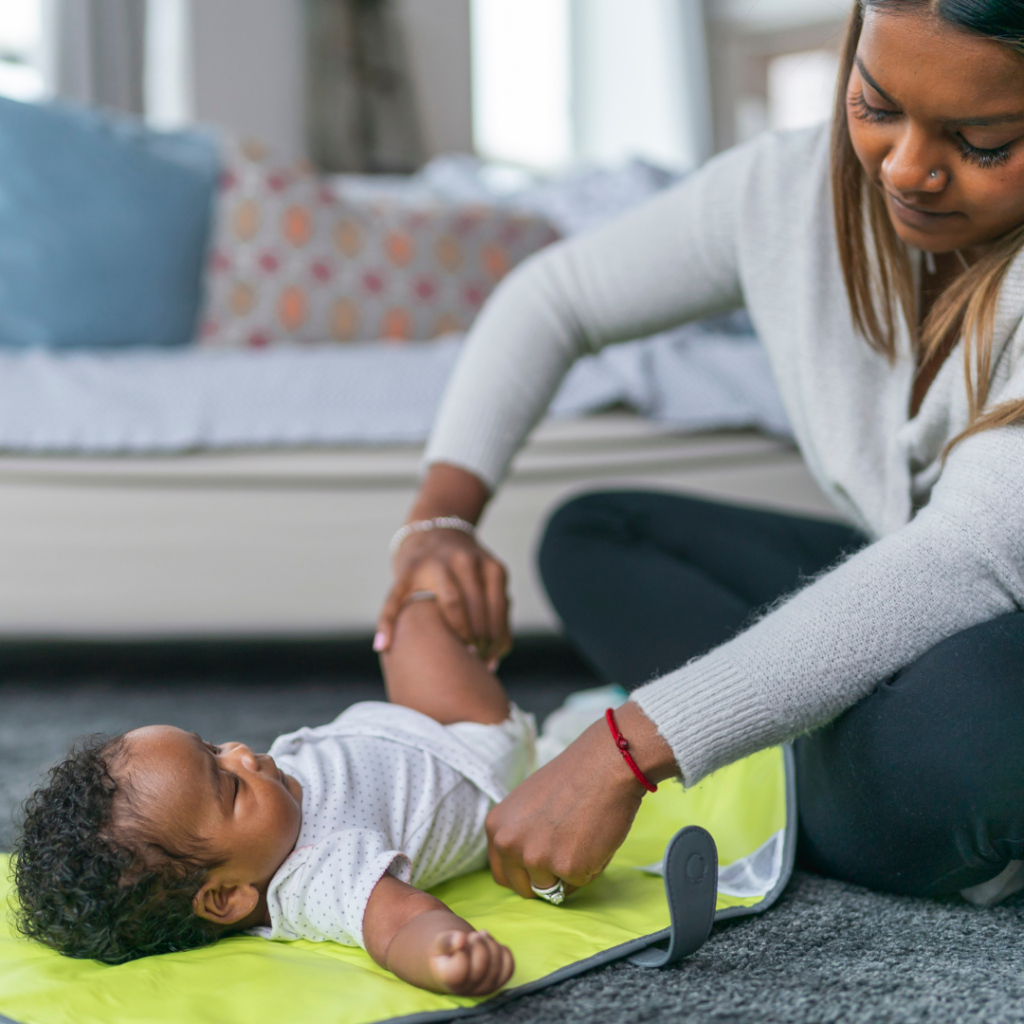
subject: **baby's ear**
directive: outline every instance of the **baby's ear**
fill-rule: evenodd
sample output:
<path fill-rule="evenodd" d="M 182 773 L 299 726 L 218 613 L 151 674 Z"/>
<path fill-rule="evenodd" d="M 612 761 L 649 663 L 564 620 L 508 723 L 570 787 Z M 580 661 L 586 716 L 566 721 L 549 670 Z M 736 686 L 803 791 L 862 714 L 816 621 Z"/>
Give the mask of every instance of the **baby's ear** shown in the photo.
<path fill-rule="evenodd" d="M 197 916 L 223 926 L 230 926 L 243 920 L 254 911 L 259 901 L 258 889 L 249 884 L 226 884 L 221 880 L 212 878 L 207 880 L 193 898 L 193 906 Z"/>

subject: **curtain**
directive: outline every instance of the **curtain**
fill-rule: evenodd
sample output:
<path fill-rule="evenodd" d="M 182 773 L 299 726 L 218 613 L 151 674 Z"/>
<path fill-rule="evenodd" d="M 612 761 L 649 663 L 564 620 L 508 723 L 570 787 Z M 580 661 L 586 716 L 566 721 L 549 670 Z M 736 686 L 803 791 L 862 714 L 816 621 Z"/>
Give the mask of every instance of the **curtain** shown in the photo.
<path fill-rule="evenodd" d="M 404 173 L 414 170 L 423 162 L 424 150 L 407 54 L 398 17 L 391 0 L 306 0 L 307 28 L 307 109 L 310 156 L 324 171 L 364 173 Z"/>
<path fill-rule="evenodd" d="M 144 112 L 144 75 L 146 20 L 146 0 L 52 0 L 52 89 L 57 96 L 89 104 L 113 108 L 140 115 Z"/>

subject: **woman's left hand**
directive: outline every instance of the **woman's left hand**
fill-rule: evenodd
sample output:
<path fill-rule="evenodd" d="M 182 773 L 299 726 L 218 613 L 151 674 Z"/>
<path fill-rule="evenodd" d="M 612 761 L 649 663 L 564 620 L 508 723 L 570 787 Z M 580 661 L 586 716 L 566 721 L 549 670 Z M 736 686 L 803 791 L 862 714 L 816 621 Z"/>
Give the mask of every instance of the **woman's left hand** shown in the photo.
<path fill-rule="evenodd" d="M 490 865 L 496 881 L 526 898 L 535 897 L 530 884 L 546 889 L 561 878 L 568 891 L 585 885 L 601 874 L 629 831 L 645 791 L 626 764 L 603 719 L 591 726 L 563 753 L 529 777 L 489 813 L 487 820 Z M 620 732 L 629 740 L 631 753 L 648 779 L 655 782 L 679 773 L 671 750 L 636 704 L 629 702 L 616 712 Z"/>

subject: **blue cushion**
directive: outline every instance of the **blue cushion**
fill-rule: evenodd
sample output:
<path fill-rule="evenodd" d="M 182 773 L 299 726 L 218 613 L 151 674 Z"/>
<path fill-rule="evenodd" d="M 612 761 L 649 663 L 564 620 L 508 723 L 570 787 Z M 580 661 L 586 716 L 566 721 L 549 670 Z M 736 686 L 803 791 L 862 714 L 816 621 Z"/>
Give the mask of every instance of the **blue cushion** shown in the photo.
<path fill-rule="evenodd" d="M 184 344 L 192 340 L 199 311 L 204 262 L 219 171 L 219 150 L 214 138 L 198 132 L 156 133 L 133 118 L 63 105 L 33 105 L 0 98 L 0 345 L 19 347 L 168 346 Z"/>

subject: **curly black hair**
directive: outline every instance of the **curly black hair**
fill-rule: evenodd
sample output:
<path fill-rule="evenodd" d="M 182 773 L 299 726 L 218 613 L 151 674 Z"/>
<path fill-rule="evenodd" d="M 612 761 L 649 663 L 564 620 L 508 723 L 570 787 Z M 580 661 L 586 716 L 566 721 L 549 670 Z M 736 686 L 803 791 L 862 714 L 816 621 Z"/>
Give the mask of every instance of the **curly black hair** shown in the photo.
<path fill-rule="evenodd" d="M 192 902 L 210 865 L 193 853 L 176 853 L 160 847 L 158 856 L 153 856 L 152 844 L 112 826 L 115 795 L 130 796 L 126 782 L 116 782 L 110 767 L 125 756 L 127 745 L 124 735 L 111 738 L 96 736 L 80 741 L 65 759 L 50 770 L 48 781 L 25 802 L 21 831 L 16 840 L 12 872 L 19 903 L 15 911 L 15 925 L 22 934 L 43 943 L 65 955 L 116 964 L 144 956 L 195 948 L 216 940 L 219 928 L 195 914 Z"/>

